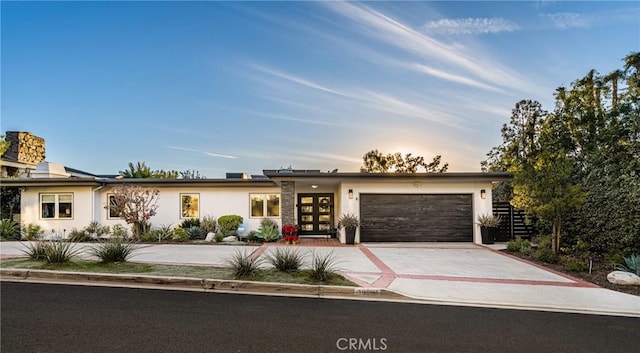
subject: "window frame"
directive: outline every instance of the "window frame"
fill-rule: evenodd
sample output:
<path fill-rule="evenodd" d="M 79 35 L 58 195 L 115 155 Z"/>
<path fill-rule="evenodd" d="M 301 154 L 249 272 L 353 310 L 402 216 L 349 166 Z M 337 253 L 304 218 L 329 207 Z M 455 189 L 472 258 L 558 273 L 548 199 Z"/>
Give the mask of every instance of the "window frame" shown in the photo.
<path fill-rule="evenodd" d="M 281 218 L 281 206 L 282 208 L 281 201 L 281 193 L 249 193 L 249 218 L 257 219 L 264 218 Z M 263 204 L 262 205 L 262 216 L 253 216 L 253 205 L 252 201 L 254 196 L 261 196 Z M 269 215 L 269 201 L 271 196 L 278 196 L 278 215 Z"/>
<path fill-rule="evenodd" d="M 122 217 L 118 216 L 111 216 L 111 198 L 114 197 L 115 199 L 115 194 L 113 193 L 108 193 L 107 196 L 107 210 L 106 208 L 107 215 L 107 219 L 110 220 L 116 220 L 123 219 Z"/>
<path fill-rule="evenodd" d="M 74 196 L 74 192 L 45 192 L 43 193 L 39 193 L 39 209 L 38 211 L 40 220 L 73 220 L 75 216 Z M 53 217 L 43 217 L 43 196 L 54 196 L 53 205 Z M 60 207 L 61 203 L 60 200 L 60 196 L 70 196 L 71 200 L 70 202 L 62 202 L 65 203 L 70 203 L 70 217 L 60 217 Z"/>
<path fill-rule="evenodd" d="M 180 219 L 199 219 L 200 213 L 200 193 L 180 193 L 179 196 L 179 213 Z M 183 197 L 186 197 L 184 196 L 188 196 L 193 198 L 195 196 L 197 201 L 196 204 L 196 215 L 194 216 L 184 216 L 183 204 Z"/>

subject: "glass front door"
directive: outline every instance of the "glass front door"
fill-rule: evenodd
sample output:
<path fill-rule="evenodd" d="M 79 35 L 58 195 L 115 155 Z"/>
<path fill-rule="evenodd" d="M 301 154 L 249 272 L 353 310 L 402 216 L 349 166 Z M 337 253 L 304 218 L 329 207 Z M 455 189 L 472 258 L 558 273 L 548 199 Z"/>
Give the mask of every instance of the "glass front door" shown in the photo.
<path fill-rule="evenodd" d="M 334 196 L 333 194 L 298 194 L 298 223 L 300 228 L 299 233 L 300 235 L 311 234 L 328 234 L 333 228 L 333 218 L 334 206 L 333 202 Z"/>

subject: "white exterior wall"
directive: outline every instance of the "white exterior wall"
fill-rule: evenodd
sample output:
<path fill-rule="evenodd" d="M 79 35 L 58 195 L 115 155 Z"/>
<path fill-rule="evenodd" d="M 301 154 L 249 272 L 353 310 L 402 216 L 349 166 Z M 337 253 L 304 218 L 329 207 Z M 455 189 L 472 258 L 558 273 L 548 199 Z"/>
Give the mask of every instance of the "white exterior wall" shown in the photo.
<path fill-rule="evenodd" d="M 474 223 L 473 234 L 474 243 L 481 244 L 481 239 L 480 228 L 477 222 L 478 216 L 484 214 L 492 214 L 492 199 L 491 194 L 492 186 L 491 182 L 437 182 L 439 183 L 419 181 L 417 182 L 411 181 L 406 181 L 402 182 L 383 182 L 373 183 L 345 182 L 340 185 L 339 199 L 341 207 L 336 209 L 336 221 L 343 213 L 351 213 L 360 217 L 360 193 L 384 194 L 387 193 L 391 194 L 395 193 L 400 194 L 472 194 L 472 208 L 473 220 L 469 220 Z M 340 230 L 339 237 L 342 243 L 346 243 L 346 237 L 343 230 Z M 355 243 L 360 243 L 360 229 L 356 231 Z M 353 189 L 353 199 L 348 199 L 348 190 Z M 486 198 L 482 200 L 480 193 L 483 188 L 486 193 Z"/>
<path fill-rule="evenodd" d="M 250 218 L 250 194 L 280 194 L 280 187 L 271 188 L 261 187 L 252 188 L 246 187 L 241 188 L 219 187 L 160 187 L 157 214 L 150 219 L 152 226 L 169 225 L 176 227 L 180 225 L 184 219 L 180 212 L 180 194 L 199 194 L 199 217 L 210 216 L 217 218 L 224 215 L 238 215 L 244 218 L 244 232 L 240 235 L 246 235 L 249 231 L 258 229 L 262 217 Z M 100 190 L 95 207 L 99 216 L 97 220 L 102 224 L 112 225 L 117 224 L 122 224 L 126 226 L 125 222 L 119 219 L 109 219 L 107 211 L 104 207 L 107 203 L 109 194 L 113 192 L 111 186 Z M 280 224 L 282 217 L 271 217 Z"/>
<path fill-rule="evenodd" d="M 87 186 L 81 187 L 26 187 L 21 194 L 21 224 L 24 226 L 30 224 L 36 224 L 42 227 L 43 231 L 47 234 L 55 233 L 66 237 L 73 228 L 81 229 L 88 225 L 92 218 L 92 187 Z M 41 218 L 40 194 L 49 193 L 53 194 L 64 193 L 73 193 L 72 218 L 46 219 Z"/>

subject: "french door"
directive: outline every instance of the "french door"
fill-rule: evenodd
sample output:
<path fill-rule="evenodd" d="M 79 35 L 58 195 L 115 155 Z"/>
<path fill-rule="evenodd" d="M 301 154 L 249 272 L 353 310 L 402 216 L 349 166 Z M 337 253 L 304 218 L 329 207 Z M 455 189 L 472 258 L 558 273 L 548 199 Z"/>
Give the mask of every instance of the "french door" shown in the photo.
<path fill-rule="evenodd" d="M 324 234 L 328 234 L 334 227 L 333 223 L 334 211 L 334 194 L 314 194 L 298 194 L 298 224 L 300 228 L 299 235 Z"/>

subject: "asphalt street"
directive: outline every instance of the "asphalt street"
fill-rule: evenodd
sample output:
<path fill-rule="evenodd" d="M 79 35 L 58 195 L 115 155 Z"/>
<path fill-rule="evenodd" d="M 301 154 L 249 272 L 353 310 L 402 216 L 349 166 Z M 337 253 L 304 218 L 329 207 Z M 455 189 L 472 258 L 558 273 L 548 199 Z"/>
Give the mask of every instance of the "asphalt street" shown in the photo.
<path fill-rule="evenodd" d="M 636 318 L 417 304 L 307 298 L 298 298 L 102 287 L 2 282 L 0 296 L 1 352 L 303 352 L 606 352 L 635 352 L 640 343 L 640 321 Z"/>

